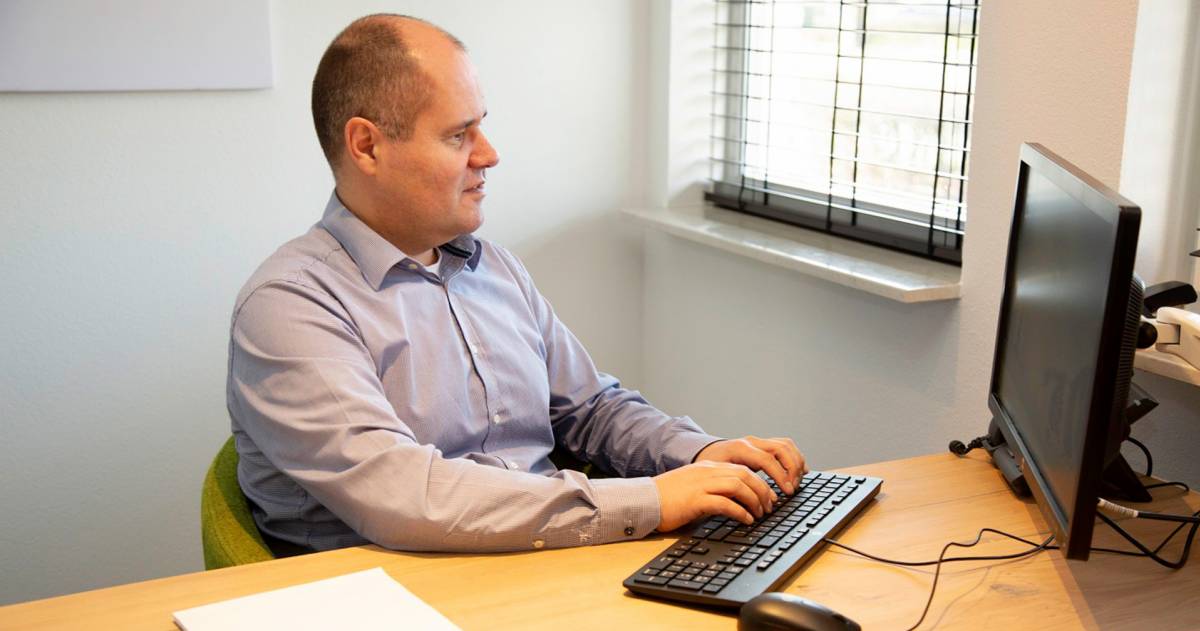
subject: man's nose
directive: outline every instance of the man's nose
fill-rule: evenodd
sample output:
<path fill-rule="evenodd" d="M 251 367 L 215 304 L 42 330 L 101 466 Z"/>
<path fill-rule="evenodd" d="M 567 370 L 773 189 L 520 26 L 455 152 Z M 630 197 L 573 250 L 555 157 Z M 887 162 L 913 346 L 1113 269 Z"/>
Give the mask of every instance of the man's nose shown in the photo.
<path fill-rule="evenodd" d="M 470 167 L 478 169 L 484 169 L 493 167 L 497 165 L 499 161 L 498 153 L 482 131 L 479 131 L 475 146 L 471 156 Z"/>

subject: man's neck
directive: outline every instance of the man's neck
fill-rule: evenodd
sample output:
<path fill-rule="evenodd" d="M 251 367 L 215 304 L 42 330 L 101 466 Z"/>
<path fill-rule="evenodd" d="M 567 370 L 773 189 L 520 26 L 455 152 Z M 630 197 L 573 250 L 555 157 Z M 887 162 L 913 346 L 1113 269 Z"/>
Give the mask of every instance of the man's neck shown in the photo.
<path fill-rule="evenodd" d="M 429 266 L 437 262 L 439 257 L 437 248 L 432 248 L 421 254 L 409 254 L 409 257 L 425 266 Z"/>
<path fill-rule="evenodd" d="M 407 242 L 389 231 L 379 222 L 374 218 L 379 214 L 374 212 L 374 206 L 369 198 L 357 195 L 353 190 L 347 187 L 335 186 L 335 192 L 342 204 L 353 214 L 376 233 L 414 260 L 426 266 L 433 264 L 437 259 L 436 244 L 428 244 L 420 245 Z"/>

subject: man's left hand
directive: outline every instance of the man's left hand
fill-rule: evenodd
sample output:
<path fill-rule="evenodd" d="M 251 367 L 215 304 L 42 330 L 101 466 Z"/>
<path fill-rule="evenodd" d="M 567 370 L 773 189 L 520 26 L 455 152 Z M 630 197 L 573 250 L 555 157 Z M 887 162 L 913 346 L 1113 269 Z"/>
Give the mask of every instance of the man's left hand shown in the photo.
<path fill-rule="evenodd" d="M 799 478 L 809 471 L 803 456 L 792 439 L 784 437 L 780 438 L 761 438 L 753 436 L 747 436 L 742 438 L 718 441 L 707 446 L 696 455 L 693 462 L 706 461 L 725 462 L 744 465 L 752 470 L 760 470 L 766 472 L 786 494 L 793 494 L 798 486 Z"/>

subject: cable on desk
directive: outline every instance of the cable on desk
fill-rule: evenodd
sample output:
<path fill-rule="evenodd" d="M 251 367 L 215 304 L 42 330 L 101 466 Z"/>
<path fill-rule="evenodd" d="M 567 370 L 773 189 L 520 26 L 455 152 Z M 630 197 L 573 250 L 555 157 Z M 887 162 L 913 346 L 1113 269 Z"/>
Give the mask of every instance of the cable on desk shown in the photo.
<path fill-rule="evenodd" d="M 822 539 L 826 543 L 844 549 L 869 559 L 889 564 L 912 567 L 932 565 L 936 566 L 929 596 L 919 619 L 906 631 L 913 631 L 923 622 L 927 615 L 934 597 L 940 576 L 942 564 L 948 562 L 988 560 L 1006 560 L 1020 558 L 1032 555 L 1047 549 L 1053 539 L 1053 534 L 1040 544 L 1022 538 L 1005 532 L 989 528 L 982 528 L 971 543 L 950 542 L 945 545 L 936 561 L 925 561 L 915 562 L 891 560 L 866 553 L 827 538 Z M 945 558 L 951 547 L 971 548 L 980 543 L 985 532 L 990 532 L 1022 542 L 1033 547 L 1022 552 L 1000 555 Z"/>
<path fill-rule="evenodd" d="M 1102 512 L 1097 513 L 1098 517 L 1124 538 L 1141 551 L 1140 556 L 1149 557 L 1159 564 L 1172 569 L 1180 569 L 1185 566 L 1189 558 L 1191 546 L 1200 523 L 1196 518 L 1200 516 L 1200 510 L 1191 516 L 1191 520 L 1187 522 L 1182 521 L 1154 551 L 1148 548 Z M 1173 536 L 1189 523 L 1192 525 L 1185 541 L 1184 547 L 1177 562 L 1165 559 L 1157 554 Z M 1141 516 L 1149 518 L 1150 514 Z M 1183 519 L 1187 519 L 1181 516 L 1175 516 Z M 1161 517 L 1156 514 L 1155 518 Z"/>
<path fill-rule="evenodd" d="M 1163 482 L 1144 486 L 1144 488 L 1148 490 L 1156 488 L 1160 488 L 1170 486 L 1181 488 L 1186 492 L 1190 492 L 1190 488 L 1185 482 Z"/>
<path fill-rule="evenodd" d="M 1144 475 L 1148 477 L 1152 475 L 1153 467 L 1153 461 L 1150 450 L 1148 448 L 1145 444 L 1129 435 L 1126 439 L 1127 440 L 1139 448 L 1144 453 L 1146 460 L 1146 471 Z"/>

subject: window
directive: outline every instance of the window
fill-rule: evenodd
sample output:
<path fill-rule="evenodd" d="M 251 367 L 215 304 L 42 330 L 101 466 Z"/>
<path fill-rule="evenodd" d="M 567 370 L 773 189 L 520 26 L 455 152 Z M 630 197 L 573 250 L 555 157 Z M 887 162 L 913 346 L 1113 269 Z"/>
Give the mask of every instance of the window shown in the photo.
<path fill-rule="evenodd" d="M 964 231 L 979 0 L 842 0 L 716 0 L 710 189 L 705 198 L 725 207 L 961 265 Z"/>

